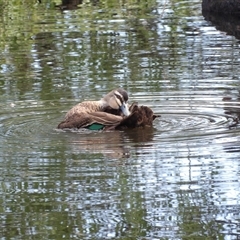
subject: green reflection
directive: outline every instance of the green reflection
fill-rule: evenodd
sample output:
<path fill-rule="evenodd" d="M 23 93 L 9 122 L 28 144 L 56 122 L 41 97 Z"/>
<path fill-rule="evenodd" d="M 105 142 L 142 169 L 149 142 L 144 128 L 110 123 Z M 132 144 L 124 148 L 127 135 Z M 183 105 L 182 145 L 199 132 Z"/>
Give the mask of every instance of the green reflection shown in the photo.
<path fill-rule="evenodd" d="M 122 86 L 134 94 L 142 93 L 142 100 L 154 105 L 156 95 L 169 93 L 171 98 L 179 90 L 191 91 L 199 85 L 191 84 L 192 79 L 201 79 L 204 66 L 200 33 L 195 31 L 199 23 L 195 23 L 191 17 L 195 14 L 199 17 L 200 2 L 180 1 L 85 1 L 81 4 L 66 6 L 60 1 L 9 1 L 0 1 L 0 89 L 1 109 L 0 156 L 1 186 L 0 209 L 2 236 L 6 239 L 143 239 L 214 239 L 214 235 L 222 240 L 223 225 L 215 222 L 212 218 L 206 222 L 201 221 L 202 217 L 222 210 L 209 208 L 209 212 L 204 212 L 209 202 L 205 197 L 205 192 L 195 196 L 187 195 L 177 192 L 174 182 L 178 176 L 173 176 L 167 185 L 174 185 L 168 193 L 162 184 L 165 175 L 172 176 L 172 172 L 164 169 L 160 177 L 157 171 L 165 160 L 168 166 L 171 158 L 178 159 L 174 152 L 176 147 L 173 142 L 173 150 L 160 148 L 162 142 L 156 143 L 155 129 L 147 134 L 142 131 L 127 133 L 111 136 L 107 134 L 97 138 L 95 133 L 89 136 L 79 133 L 56 132 L 55 128 L 65 111 L 76 102 L 85 99 L 98 99 L 105 93 L 117 86 Z M 149 174 L 141 174 L 147 161 L 152 163 Z M 158 185 L 158 194 L 143 187 Z M 166 149 L 166 156 L 159 154 Z M 215 56 L 207 56 L 207 61 Z M 237 74 L 239 68 L 235 63 Z M 197 201 L 196 206 L 190 202 Z M 232 86 L 230 81 L 227 90 Z M 225 54 L 229 52 L 226 47 Z M 154 174 L 158 177 L 155 181 Z M 172 163 L 173 168 L 177 166 Z M 189 51 L 195 49 L 199 51 Z"/>
<path fill-rule="evenodd" d="M 209 200 L 205 195 L 201 195 L 201 193 L 188 191 L 181 191 L 179 196 L 181 200 L 179 206 L 179 216 L 181 219 L 179 222 L 180 230 L 181 236 L 182 234 L 182 239 L 186 240 L 193 239 L 217 239 L 221 240 L 224 239 L 222 222 L 214 219 L 214 215 L 216 217 L 217 213 L 212 210 L 213 207 Z M 194 199 L 201 199 L 204 205 L 202 206 L 198 204 L 193 203 L 197 201 Z M 211 207 L 211 217 L 206 211 Z"/>

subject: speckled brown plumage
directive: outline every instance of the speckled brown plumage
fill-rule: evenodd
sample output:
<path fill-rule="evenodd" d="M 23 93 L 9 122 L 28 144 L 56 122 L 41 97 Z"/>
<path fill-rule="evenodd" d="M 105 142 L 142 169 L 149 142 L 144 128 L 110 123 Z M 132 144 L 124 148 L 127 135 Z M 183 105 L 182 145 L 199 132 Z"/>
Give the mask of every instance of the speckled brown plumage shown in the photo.
<path fill-rule="evenodd" d="M 85 101 L 76 105 L 69 110 L 65 116 L 65 120 L 66 120 L 77 114 L 87 114 L 95 112 L 104 111 L 105 107 L 99 102 L 101 101 Z"/>

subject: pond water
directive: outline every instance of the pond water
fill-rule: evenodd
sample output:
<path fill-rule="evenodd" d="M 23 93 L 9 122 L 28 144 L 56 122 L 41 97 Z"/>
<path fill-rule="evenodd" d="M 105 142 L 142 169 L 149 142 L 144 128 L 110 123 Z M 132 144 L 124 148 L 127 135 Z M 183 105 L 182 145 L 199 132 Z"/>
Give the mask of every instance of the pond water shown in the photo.
<path fill-rule="evenodd" d="M 1 1 L 0 42 L 0 201 L 0 239 L 175 239 L 240 239 L 240 129 L 238 124 L 240 112 L 240 80 L 239 73 L 240 61 L 239 40 L 216 27 L 204 18 L 201 11 L 201 1 L 166 0 L 135 1 L 93 1 L 64 5 L 59 1 L 44 0 L 40 1 Z M 56 130 L 56 126 L 63 118 L 67 110 L 80 101 L 100 98 L 106 93 L 119 86 L 123 87 L 129 92 L 130 100 L 150 107 L 162 117 L 155 119 L 153 128 L 118 131 L 86 131 L 70 132 Z"/>

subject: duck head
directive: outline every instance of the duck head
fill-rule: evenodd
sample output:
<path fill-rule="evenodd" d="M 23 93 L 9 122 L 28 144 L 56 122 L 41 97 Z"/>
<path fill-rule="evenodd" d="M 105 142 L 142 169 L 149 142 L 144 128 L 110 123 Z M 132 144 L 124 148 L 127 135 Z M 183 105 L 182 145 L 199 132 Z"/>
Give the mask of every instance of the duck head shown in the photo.
<path fill-rule="evenodd" d="M 128 93 L 123 89 L 119 88 L 117 89 L 116 89 L 107 94 L 103 99 L 107 104 L 109 106 L 114 109 L 120 109 L 121 111 L 125 116 L 129 116 L 130 114 L 128 107 L 127 100 L 128 102 Z"/>

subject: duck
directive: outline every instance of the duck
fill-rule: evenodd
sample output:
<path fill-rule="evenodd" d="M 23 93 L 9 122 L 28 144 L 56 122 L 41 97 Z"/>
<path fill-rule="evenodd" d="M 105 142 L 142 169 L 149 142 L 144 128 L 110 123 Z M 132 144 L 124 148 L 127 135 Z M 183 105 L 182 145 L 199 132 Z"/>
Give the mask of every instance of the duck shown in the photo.
<path fill-rule="evenodd" d="M 145 106 L 138 106 L 138 103 L 134 103 L 128 108 L 128 94 L 123 88 L 118 88 L 108 93 L 108 94 L 98 101 L 85 101 L 78 104 L 68 111 L 65 116 L 65 120 L 58 124 L 57 129 L 75 129 L 86 128 L 90 130 L 120 130 L 128 128 L 135 128 L 139 127 L 152 126 L 153 121 L 157 117 L 149 107 Z"/>
<path fill-rule="evenodd" d="M 79 103 L 73 107 L 67 112 L 65 116 L 65 120 L 60 123 L 57 128 L 63 129 L 64 128 L 79 128 L 88 126 L 92 123 L 95 118 L 99 118 L 106 119 L 106 122 L 110 122 L 117 121 L 123 118 L 119 116 L 129 116 L 130 114 L 127 102 L 128 102 L 128 95 L 127 91 L 121 88 L 118 88 L 111 91 L 101 99 L 97 101 L 84 101 Z M 113 111 L 108 115 L 107 110 Z M 111 116 L 115 115 L 119 117 Z"/>
<path fill-rule="evenodd" d="M 130 111 L 129 113 L 127 102 L 128 100 L 128 93 L 124 89 L 120 88 L 111 91 L 101 99 L 98 101 L 84 101 L 76 105 L 68 111 L 65 117 L 65 121 L 66 120 L 76 113 L 78 114 L 87 113 L 87 114 L 95 112 L 104 112 L 107 108 L 111 108 L 115 110 L 119 110 L 126 116 L 130 115 Z"/>

